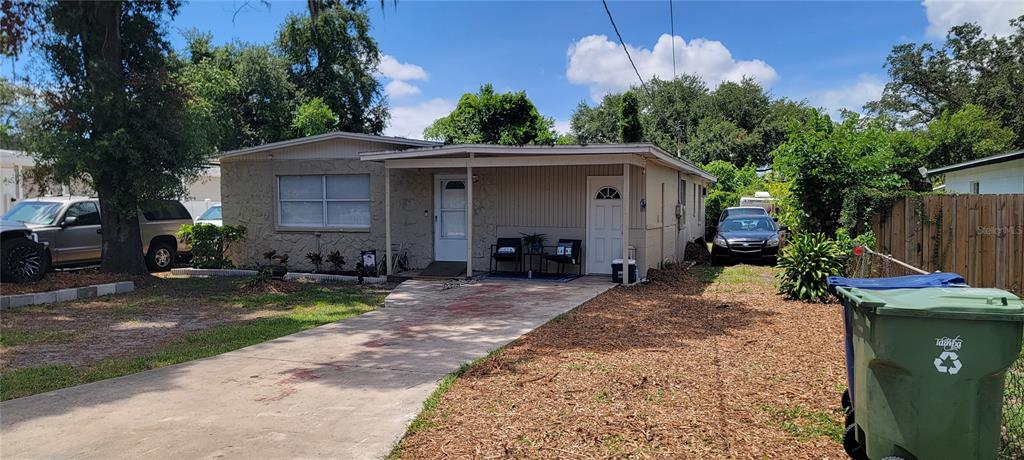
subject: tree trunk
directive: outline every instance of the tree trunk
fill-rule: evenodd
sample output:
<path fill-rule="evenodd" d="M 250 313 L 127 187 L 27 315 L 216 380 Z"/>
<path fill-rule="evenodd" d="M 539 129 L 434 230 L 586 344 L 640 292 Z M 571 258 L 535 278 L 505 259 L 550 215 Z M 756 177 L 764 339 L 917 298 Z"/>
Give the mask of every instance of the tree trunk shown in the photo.
<path fill-rule="evenodd" d="M 148 270 L 143 258 L 140 225 L 137 211 L 133 212 L 119 212 L 118 208 L 102 206 L 106 196 L 111 195 L 110 186 L 104 186 L 101 182 L 97 190 L 101 208 L 102 256 L 100 269 L 104 272 L 115 273 L 147 274 Z"/>
<path fill-rule="evenodd" d="M 91 97 L 93 121 L 91 140 L 97 143 L 108 143 L 117 148 L 117 142 L 110 142 L 127 116 L 123 47 L 120 27 L 122 19 L 122 3 L 113 1 L 80 1 L 68 7 L 81 8 L 82 20 L 78 30 L 86 73 L 86 83 Z M 143 274 L 147 271 L 142 255 L 142 247 L 136 199 L 119 186 L 121 174 L 143 174 L 145 171 L 122 171 L 123 166 L 109 161 L 101 161 L 90 169 L 94 187 L 97 191 L 101 209 L 102 249 L 101 271 L 108 272 Z M 112 156 L 114 152 L 106 151 L 101 155 Z"/>

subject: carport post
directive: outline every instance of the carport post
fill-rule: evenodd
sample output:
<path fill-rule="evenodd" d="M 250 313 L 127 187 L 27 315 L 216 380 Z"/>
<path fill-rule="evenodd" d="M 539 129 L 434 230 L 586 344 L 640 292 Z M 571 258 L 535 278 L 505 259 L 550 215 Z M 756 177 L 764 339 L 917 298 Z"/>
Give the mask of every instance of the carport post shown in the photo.
<path fill-rule="evenodd" d="M 393 262 L 392 255 L 391 227 L 390 223 L 391 209 L 391 201 L 390 168 L 385 164 L 384 186 L 385 188 L 384 200 L 385 236 L 385 243 L 386 271 L 387 275 L 393 275 L 392 268 L 398 266 Z"/>
<path fill-rule="evenodd" d="M 474 154 L 470 153 L 467 161 L 466 174 L 466 197 L 467 201 L 466 208 L 466 235 L 467 237 L 466 272 L 467 279 L 473 277 L 473 269 L 472 265 L 473 257 L 473 171 L 472 166 Z"/>
<path fill-rule="evenodd" d="M 629 286 L 629 229 L 630 225 L 629 214 L 629 210 L 631 206 L 630 189 L 630 168 L 628 163 L 623 163 L 623 187 L 622 226 L 622 272 L 622 285 Z"/>

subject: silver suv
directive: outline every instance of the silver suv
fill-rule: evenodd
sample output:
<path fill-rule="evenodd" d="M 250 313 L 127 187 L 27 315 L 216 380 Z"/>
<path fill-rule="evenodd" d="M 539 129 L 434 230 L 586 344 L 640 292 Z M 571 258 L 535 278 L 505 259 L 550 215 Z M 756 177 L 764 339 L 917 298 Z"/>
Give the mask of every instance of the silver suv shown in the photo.
<path fill-rule="evenodd" d="M 3 215 L 3 219 L 22 223 L 31 228 L 40 243 L 45 244 L 50 265 L 57 267 L 91 264 L 101 261 L 102 245 L 99 202 L 96 198 L 64 196 L 27 199 L 21 201 Z M 139 212 L 143 251 L 148 268 L 152 271 L 165 271 L 171 269 L 178 257 L 189 252 L 190 248 L 175 236 L 182 224 L 192 224 L 192 216 L 179 201 L 167 200 L 145 206 Z"/>

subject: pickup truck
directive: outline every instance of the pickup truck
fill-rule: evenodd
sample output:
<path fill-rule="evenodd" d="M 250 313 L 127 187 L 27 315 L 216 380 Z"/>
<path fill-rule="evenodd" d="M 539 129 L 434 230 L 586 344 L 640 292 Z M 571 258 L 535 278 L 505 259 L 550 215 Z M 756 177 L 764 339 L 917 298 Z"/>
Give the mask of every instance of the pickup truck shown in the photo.
<path fill-rule="evenodd" d="M 60 196 L 26 199 L 19 202 L 3 216 L 4 220 L 22 223 L 32 230 L 39 242 L 45 245 L 46 258 L 49 266 L 62 267 L 94 264 L 100 262 L 102 253 L 102 240 L 99 202 L 96 198 Z M 176 235 L 182 224 L 192 224 L 192 218 L 186 208 L 178 201 L 166 200 L 153 203 L 140 209 L 139 216 L 144 258 L 150 271 L 165 271 L 171 269 L 178 258 L 190 252 L 190 247 L 178 239 Z"/>
<path fill-rule="evenodd" d="M 0 274 L 0 280 L 7 282 L 15 282 L 19 283 L 37 281 L 43 277 L 49 268 L 45 251 L 46 247 L 38 242 L 37 237 L 28 226 L 18 222 L 0 220 Z"/>

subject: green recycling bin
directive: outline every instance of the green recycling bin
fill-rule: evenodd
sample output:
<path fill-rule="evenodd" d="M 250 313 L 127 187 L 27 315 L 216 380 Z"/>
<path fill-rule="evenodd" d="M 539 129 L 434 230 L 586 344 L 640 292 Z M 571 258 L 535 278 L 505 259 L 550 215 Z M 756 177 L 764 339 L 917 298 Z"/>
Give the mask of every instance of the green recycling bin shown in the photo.
<path fill-rule="evenodd" d="M 969 288 L 932 288 L 877 290 L 837 287 L 836 292 L 853 308 L 854 388 L 854 418 L 843 444 L 854 442 L 860 447 L 855 457 L 874 459 L 893 457 L 911 460 L 949 459 L 994 459 L 999 448 L 1001 416 L 1005 373 L 1020 353 L 1024 315 L 1024 302 L 1012 293 L 997 289 Z"/>

